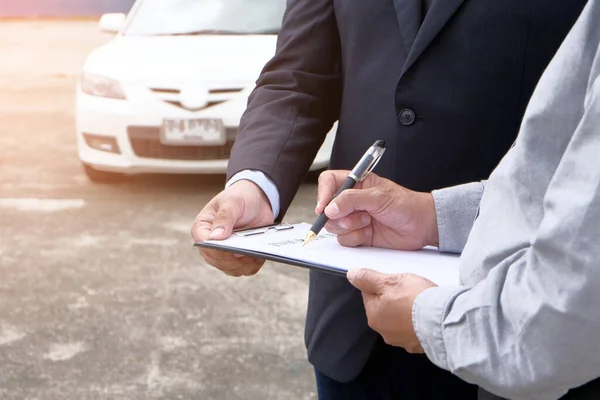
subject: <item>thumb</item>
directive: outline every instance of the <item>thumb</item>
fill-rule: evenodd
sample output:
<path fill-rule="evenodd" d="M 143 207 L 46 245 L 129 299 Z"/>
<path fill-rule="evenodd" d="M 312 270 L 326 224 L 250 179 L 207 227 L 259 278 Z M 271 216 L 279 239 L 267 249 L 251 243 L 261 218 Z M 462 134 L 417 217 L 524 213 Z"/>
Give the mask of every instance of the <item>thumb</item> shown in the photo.
<path fill-rule="evenodd" d="M 243 202 L 238 198 L 229 198 L 222 203 L 217 211 L 213 220 L 211 233 L 210 234 L 209 239 L 216 240 L 224 239 L 230 236 L 237 220 L 240 218 L 243 212 Z"/>
<path fill-rule="evenodd" d="M 353 286 L 360 290 L 367 293 L 374 294 L 378 294 L 382 291 L 383 285 L 384 280 L 386 275 L 369 269 L 350 269 L 347 274 L 347 278 Z"/>

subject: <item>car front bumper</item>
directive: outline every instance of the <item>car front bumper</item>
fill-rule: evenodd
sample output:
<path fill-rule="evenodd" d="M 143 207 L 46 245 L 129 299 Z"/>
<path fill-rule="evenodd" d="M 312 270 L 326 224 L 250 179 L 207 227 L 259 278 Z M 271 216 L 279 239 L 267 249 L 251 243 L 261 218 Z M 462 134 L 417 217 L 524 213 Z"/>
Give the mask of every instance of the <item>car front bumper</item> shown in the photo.
<path fill-rule="evenodd" d="M 222 116 L 227 132 L 227 144 L 223 146 L 166 146 L 160 143 L 159 131 L 163 118 L 195 118 L 202 117 L 182 110 L 173 115 L 166 116 L 164 111 L 153 107 L 136 106 L 130 101 L 94 97 L 83 93 L 78 89 L 76 101 L 76 123 L 78 154 L 81 162 L 98 170 L 131 174 L 144 173 L 205 174 L 219 174 L 226 173 L 230 149 L 233 143 L 243 108 L 236 110 L 229 110 L 225 115 L 234 115 L 233 119 Z M 336 129 L 332 129 L 317 155 L 311 167 L 312 171 L 327 168 Z M 90 146 L 90 138 L 113 140 L 118 148 L 118 152 L 101 150 Z"/>

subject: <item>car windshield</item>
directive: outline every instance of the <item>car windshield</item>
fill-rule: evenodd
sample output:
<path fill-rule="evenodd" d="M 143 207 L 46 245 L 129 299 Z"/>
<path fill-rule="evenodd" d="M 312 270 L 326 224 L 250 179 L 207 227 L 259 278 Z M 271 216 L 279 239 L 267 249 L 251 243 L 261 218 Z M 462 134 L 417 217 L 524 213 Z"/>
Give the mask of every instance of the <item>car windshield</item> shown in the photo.
<path fill-rule="evenodd" d="M 137 36 L 152 35 L 221 34 L 275 34 L 279 31 L 286 5 L 286 0 L 143 0 L 131 17 L 124 34 Z"/>

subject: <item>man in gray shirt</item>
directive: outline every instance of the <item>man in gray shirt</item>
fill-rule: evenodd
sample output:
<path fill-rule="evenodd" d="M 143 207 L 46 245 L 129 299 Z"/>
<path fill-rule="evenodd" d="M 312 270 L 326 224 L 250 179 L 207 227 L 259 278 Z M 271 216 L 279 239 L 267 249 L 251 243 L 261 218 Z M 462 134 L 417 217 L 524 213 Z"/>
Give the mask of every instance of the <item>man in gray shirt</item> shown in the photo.
<path fill-rule="evenodd" d="M 516 142 L 486 182 L 468 184 L 428 193 L 413 192 L 382 178 L 371 176 L 358 188 L 344 192 L 324 209 L 331 219 L 326 228 L 338 234 L 339 243 L 349 246 L 369 245 L 400 249 L 418 249 L 425 245 L 438 245 L 441 251 L 460 253 L 461 285 L 441 288 L 415 275 L 384 275 L 368 270 L 349 271 L 348 278 L 362 293 L 370 326 L 381 334 L 387 343 L 403 347 L 412 352 L 424 352 L 433 363 L 482 388 L 480 397 L 539 400 L 566 398 L 600 399 L 600 353 L 600 0 L 590 0 L 581 16 L 541 79 L 528 107 Z M 348 172 L 330 171 L 320 177 L 318 204 L 327 204 Z"/>

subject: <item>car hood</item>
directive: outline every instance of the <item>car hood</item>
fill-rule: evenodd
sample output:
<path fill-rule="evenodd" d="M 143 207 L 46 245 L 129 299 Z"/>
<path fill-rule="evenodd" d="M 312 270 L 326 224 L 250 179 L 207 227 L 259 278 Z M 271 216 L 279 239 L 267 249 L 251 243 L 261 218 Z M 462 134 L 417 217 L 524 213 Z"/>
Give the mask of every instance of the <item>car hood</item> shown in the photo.
<path fill-rule="evenodd" d="M 131 82 L 160 85 L 164 83 L 171 83 L 175 80 L 184 82 L 197 81 L 219 83 L 230 83 L 237 82 L 247 84 L 253 83 L 266 63 L 274 54 L 276 42 L 276 35 L 200 35 L 196 36 L 171 36 L 133 37 L 121 36 L 93 51 L 89 56 L 84 66 L 84 72 L 102 75 L 124 82 Z"/>

